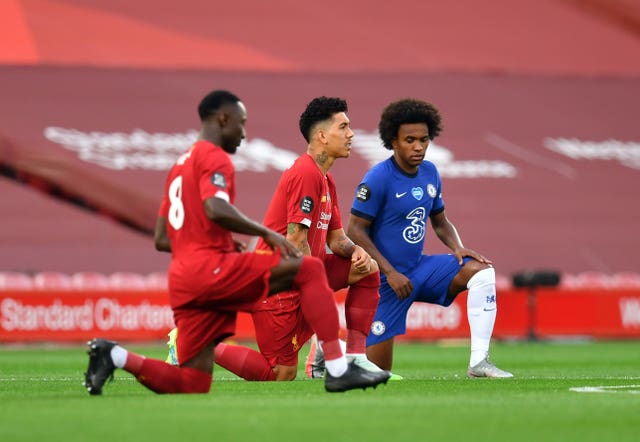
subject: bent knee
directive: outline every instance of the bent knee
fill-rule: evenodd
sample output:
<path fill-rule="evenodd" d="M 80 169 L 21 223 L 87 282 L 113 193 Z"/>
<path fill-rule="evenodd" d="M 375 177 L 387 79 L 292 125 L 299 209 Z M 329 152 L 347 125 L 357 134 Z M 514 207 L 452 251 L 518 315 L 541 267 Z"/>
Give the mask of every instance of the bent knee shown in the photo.
<path fill-rule="evenodd" d="M 297 373 L 297 366 L 290 366 L 278 365 L 273 369 L 276 374 L 276 381 L 292 381 L 296 379 Z"/>

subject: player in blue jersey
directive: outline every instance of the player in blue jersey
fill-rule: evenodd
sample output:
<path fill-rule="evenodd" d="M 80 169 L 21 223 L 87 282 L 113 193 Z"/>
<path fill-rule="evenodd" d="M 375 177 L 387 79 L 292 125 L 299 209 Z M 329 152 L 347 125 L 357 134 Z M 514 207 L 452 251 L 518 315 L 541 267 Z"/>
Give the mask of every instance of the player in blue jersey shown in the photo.
<path fill-rule="evenodd" d="M 514 375 L 496 367 L 489 359 L 489 346 L 497 311 L 494 269 L 490 260 L 478 253 L 465 247 L 455 227 L 446 217 L 440 176 L 435 165 L 424 159 L 429 144 L 442 130 L 440 113 L 432 104 L 413 99 L 405 99 L 389 104 L 383 111 L 379 124 L 379 131 L 384 147 L 393 151 L 393 156 L 368 170 L 357 189 L 348 226 L 348 236 L 367 251 L 378 263 L 381 274 L 380 300 L 367 342 L 367 357 L 382 369 L 392 370 L 394 336 L 405 334 L 407 312 L 413 301 L 449 306 L 460 292 L 468 290 L 467 314 L 471 332 L 471 356 L 467 373 L 471 377 L 507 378 Z M 424 255 L 423 251 L 428 219 L 438 238 L 451 250 L 452 254 Z"/>

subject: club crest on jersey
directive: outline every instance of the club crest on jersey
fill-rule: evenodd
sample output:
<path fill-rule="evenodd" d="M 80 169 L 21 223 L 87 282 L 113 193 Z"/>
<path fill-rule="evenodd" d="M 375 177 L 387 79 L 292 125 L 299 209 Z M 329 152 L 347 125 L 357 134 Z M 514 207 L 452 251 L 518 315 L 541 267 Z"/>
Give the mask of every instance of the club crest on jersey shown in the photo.
<path fill-rule="evenodd" d="M 223 174 L 219 172 L 216 172 L 212 175 L 211 179 L 211 183 L 215 186 L 224 189 L 226 188 L 226 182 L 225 178 Z"/>
<path fill-rule="evenodd" d="M 371 331 L 374 335 L 379 336 L 383 334 L 386 330 L 386 328 L 385 324 L 381 321 L 374 321 L 371 326 Z"/>
<path fill-rule="evenodd" d="M 312 212 L 314 205 L 313 199 L 309 196 L 305 196 L 301 201 L 300 204 L 300 208 L 303 213 L 308 214 Z"/>
<path fill-rule="evenodd" d="M 360 201 L 365 202 L 369 200 L 371 195 L 371 190 L 365 185 L 367 184 L 361 184 L 358 188 L 356 194 L 356 198 Z"/>
<path fill-rule="evenodd" d="M 424 194 L 424 192 L 422 188 L 418 187 L 415 187 L 411 189 L 411 193 L 414 198 L 419 201 L 423 198 Z"/>
<path fill-rule="evenodd" d="M 437 191 L 436 187 L 432 184 L 428 184 L 427 187 L 427 191 L 428 195 L 432 198 L 435 198 L 437 195 Z"/>

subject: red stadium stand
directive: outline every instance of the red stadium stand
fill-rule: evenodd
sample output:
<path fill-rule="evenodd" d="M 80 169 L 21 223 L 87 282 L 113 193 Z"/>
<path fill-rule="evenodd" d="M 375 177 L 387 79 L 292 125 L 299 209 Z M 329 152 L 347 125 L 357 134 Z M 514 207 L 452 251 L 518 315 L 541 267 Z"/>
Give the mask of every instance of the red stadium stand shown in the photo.
<path fill-rule="evenodd" d="M 148 289 L 159 290 L 168 290 L 168 278 L 166 272 L 153 272 L 146 276 L 146 286 Z"/>
<path fill-rule="evenodd" d="M 109 278 L 109 285 L 111 289 L 115 289 L 136 290 L 145 290 L 147 287 L 146 279 L 143 275 L 135 273 L 129 272 L 117 272 L 112 274 Z"/>
<path fill-rule="evenodd" d="M 33 276 L 34 288 L 42 290 L 54 289 L 57 290 L 65 290 L 73 288 L 72 280 L 70 276 L 64 273 L 48 271 L 42 271 Z"/>
<path fill-rule="evenodd" d="M 624 272 L 619 272 L 611 275 L 611 283 L 613 287 L 620 288 L 640 288 L 640 273 Z"/>
<path fill-rule="evenodd" d="M 511 278 L 503 274 L 497 273 L 496 273 L 496 288 L 498 291 L 503 290 L 508 290 L 512 288 L 512 283 Z"/>
<path fill-rule="evenodd" d="M 97 272 L 79 272 L 71 275 L 72 284 L 75 289 L 82 290 L 106 290 L 110 288 L 110 284 L 109 277 L 101 273 Z"/>
<path fill-rule="evenodd" d="M 15 290 L 28 290 L 33 289 L 34 286 L 32 278 L 28 275 L 23 273 L 15 272 L 0 272 L 0 290 L 4 290 L 8 289 Z"/>
<path fill-rule="evenodd" d="M 580 288 L 610 288 L 613 286 L 611 277 L 607 274 L 601 272 L 595 271 L 586 271 L 580 273 L 577 275 Z"/>

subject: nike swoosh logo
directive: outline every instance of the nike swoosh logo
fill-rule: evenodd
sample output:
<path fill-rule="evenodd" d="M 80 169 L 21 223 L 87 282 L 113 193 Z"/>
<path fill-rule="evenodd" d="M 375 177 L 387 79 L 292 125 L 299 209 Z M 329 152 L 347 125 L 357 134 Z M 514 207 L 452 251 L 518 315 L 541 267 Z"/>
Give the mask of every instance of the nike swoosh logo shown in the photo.
<path fill-rule="evenodd" d="M 408 192 L 404 192 L 402 193 L 396 193 L 395 196 L 396 198 L 400 198 L 406 194 Z"/>
<path fill-rule="evenodd" d="M 487 312 L 496 310 L 496 308 L 492 308 L 490 309 L 484 308 L 483 310 Z"/>

